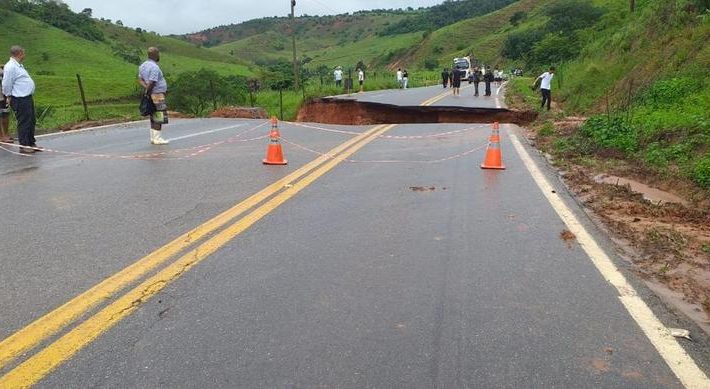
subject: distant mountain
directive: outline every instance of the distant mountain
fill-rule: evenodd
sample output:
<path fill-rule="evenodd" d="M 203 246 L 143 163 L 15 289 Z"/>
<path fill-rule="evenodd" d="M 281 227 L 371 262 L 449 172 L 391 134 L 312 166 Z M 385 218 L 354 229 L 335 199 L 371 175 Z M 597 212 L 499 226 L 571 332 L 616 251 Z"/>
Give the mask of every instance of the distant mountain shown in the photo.
<path fill-rule="evenodd" d="M 513 3 L 518 0 L 446 0 L 441 4 L 430 7 L 399 9 L 383 9 L 358 12 L 347 14 L 320 16 L 300 16 L 295 19 L 295 28 L 298 37 L 307 37 L 323 31 L 342 34 L 347 33 L 351 39 L 362 39 L 374 35 L 395 35 L 434 30 L 465 19 L 489 13 Z M 251 20 L 241 23 L 216 27 L 195 33 L 182 35 L 181 38 L 206 47 L 212 47 L 248 38 L 269 32 L 290 35 L 290 19 L 286 17 L 271 17 Z M 370 20 L 384 19 L 383 23 L 370 23 Z"/>

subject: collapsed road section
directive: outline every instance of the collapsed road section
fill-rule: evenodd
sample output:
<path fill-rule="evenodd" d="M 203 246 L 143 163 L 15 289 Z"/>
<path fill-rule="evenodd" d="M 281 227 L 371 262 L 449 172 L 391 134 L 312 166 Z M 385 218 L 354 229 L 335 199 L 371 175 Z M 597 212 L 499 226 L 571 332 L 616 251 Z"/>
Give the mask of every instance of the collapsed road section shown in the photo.
<path fill-rule="evenodd" d="M 498 108 L 477 108 L 454 106 L 404 106 L 382 103 L 347 100 L 326 97 L 313 99 L 305 103 L 298 113 L 297 122 L 314 122 L 330 124 L 357 125 L 387 124 L 424 123 L 490 123 L 494 122 L 507 123 L 512 123 L 523 126 L 535 120 L 537 113 L 533 111 L 520 111 Z"/>

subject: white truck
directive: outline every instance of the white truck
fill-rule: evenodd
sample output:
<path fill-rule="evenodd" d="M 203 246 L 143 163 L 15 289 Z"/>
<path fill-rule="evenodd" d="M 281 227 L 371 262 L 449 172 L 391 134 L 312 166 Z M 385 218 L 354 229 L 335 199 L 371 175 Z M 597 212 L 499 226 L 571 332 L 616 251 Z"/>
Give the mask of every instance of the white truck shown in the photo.
<path fill-rule="evenodd" d="M 468 80 L 471 78 L 473 69 L 471 59 L 470 57 L 466 56 L 467 57 L 454 58 L 452 70 L 458 71 L 462 73 L 461 80 Z"/>

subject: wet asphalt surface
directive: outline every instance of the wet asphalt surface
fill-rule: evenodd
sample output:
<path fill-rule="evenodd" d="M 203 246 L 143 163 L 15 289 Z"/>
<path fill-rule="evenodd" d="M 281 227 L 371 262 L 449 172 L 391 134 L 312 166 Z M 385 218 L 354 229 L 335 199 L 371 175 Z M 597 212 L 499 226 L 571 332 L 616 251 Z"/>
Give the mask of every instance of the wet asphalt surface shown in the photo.
<path fill-rule="evenodd" d="M 44 379 L 38 387 L 192 387 L 297 388 L 327 387 L 446 388 L 505 387 L 618 387 L 628 388 L 681 387 L 679 382 L 620 303 L 616 292 L 602 277 L 579 246 L 559 239 L 564 226 L 513 150 L 507 134 L 521 129 L 503 124 L 502 148 L 507 171 L 479 170 L 490 126 L 463 124 L 403 125 L 396 126 L 385 135 L 412 136 L 457 132 L 435 137 L 375 140 L 196 266 Z M 315 158 L 313 153 L 284 144 L 289 166 L 262 166 L 267 139 L 239 142 L 266 134 L 264 121 L 232 119 L 176 120 L 164 130 L 170 146 L 149 146 L 146 123 L 124 124 L 97 130 L 40 138 L 39 145 L 80 155 L 47 152 L 24 158 L 0 150 L 0 198 L 5 207 L 0 224 L 0 313 L 0 338 L 4 338 L 102 280 Z M 283 138 L 323 153 L 353 136 L 281 123 Z M 655 311 L 672 326 L 686 325 L 649 296 Z M 564 201 L 580 212 L 557 179 L 550 175 Z M 361 132 L 371 127 L 315 125 L 331 129 Z M 614 254 L 604 237 L 595 232 L 609 253 Z"/>
<path fill-rule="evenodd" d="M 387 104 L 399 106 L 418 106 L 430 99 L 438 98 L 426 105 L 438 107 L 493 108 L 507 108 L 505 101 L 505 89 L 502 85 L 491 84 L 491 96 L 484 96 L 485 84 L 480 82 L 479 89 L 479 96 L 474 96 L 474 84 L 463 82 L 458 96 L 453 96 L 452 88 L 445 88 L 441 85 L 419 88 L 395 89 L 365 92 L 334 96 L 332 98 L 372 103 Z"/>

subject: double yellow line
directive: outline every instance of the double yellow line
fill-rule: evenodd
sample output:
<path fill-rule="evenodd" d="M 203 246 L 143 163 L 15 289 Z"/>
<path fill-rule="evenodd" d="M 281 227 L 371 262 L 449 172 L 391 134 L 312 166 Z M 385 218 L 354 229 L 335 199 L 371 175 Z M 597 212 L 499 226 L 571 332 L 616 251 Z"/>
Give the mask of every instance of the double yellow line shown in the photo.
<path fill-rule="evenodd" d="M 419 106 L 430 106 L 439 101 L 452 94 L 452 92 L 448 91 L 446 91 L 435 96 L 422 102 Z M 464 86 L 460 89 L 465 89 L 469 86 Z"/>
<path fill-rule="evenodd" d="M 395 125 L 379 125 L 344 143 L 255 194 L 228 210 L 181 236 L 100 283 L 0 342 L 0 370 L 16 359 L 60 332 L 98 305 L 109 300 L 124 289 L 144 277 L 151 271 L 166 263 L 169 259 L 194 245 L 207 236 L 212 236 L 132 289 L 120 296 L 113 302 L 69 331 L 0 378 L 0 388 L 28 387 L 37 382 L 136 309 L 174 280 L 200 262 L 347 158 L 372 141 L 391 129 Z M 259 204 L 257 208 L 216 234 L 219 229 Z"/>

